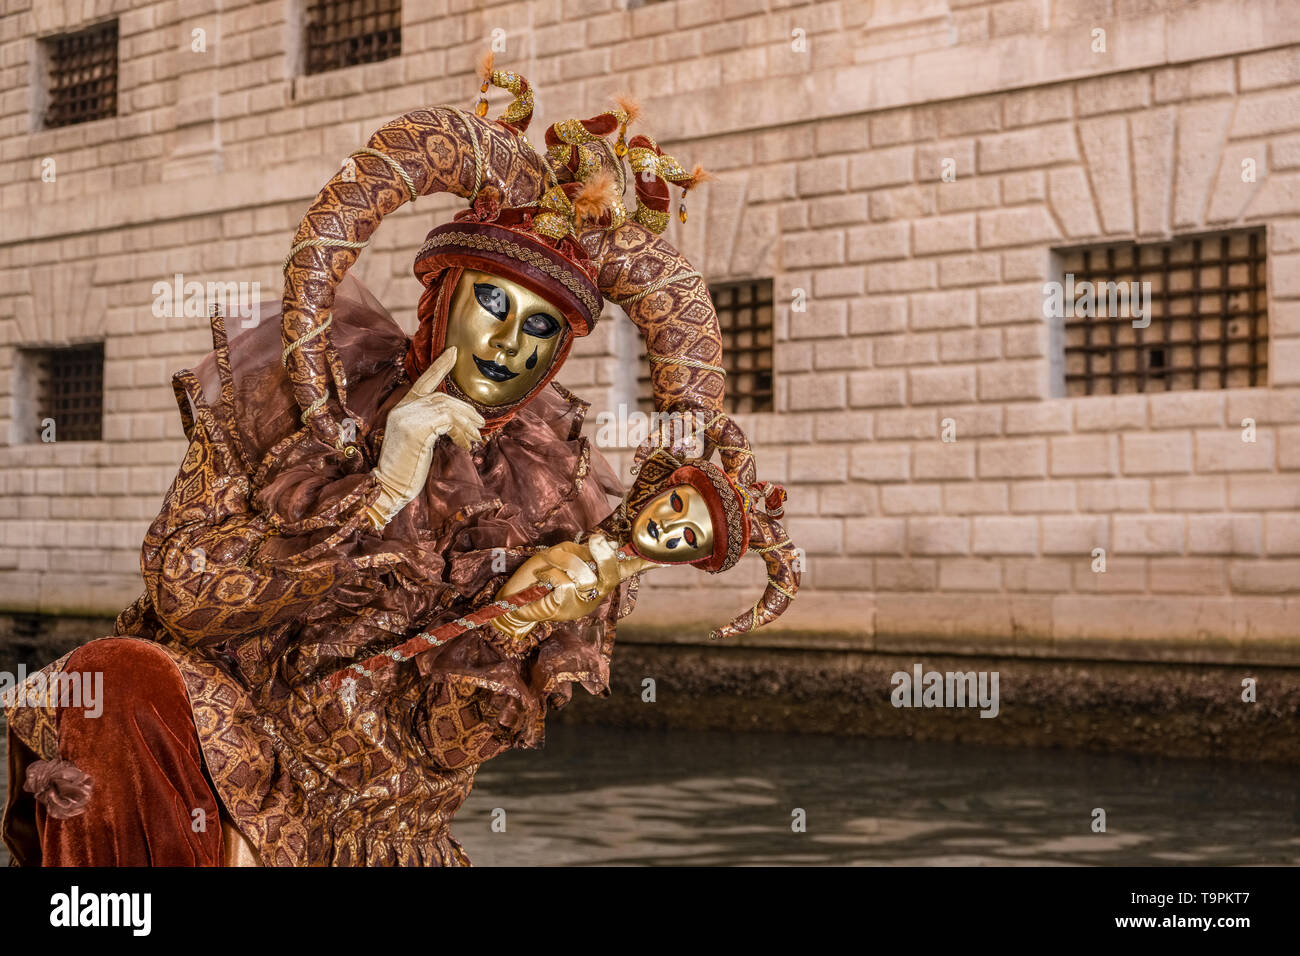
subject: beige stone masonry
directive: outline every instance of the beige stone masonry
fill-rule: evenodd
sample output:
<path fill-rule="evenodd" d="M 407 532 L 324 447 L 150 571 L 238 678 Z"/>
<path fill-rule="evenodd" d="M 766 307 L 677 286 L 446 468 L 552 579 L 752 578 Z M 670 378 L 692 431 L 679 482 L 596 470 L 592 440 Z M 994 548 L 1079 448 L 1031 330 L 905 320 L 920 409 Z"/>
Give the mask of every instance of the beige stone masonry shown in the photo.
<path fill-rule="evenodd" d="M 192 279 L 257 282 L 274 299 L 289 238 L 316 189 L 386 119 L 419 105 L 473 103 L 473 61 L 497 27 L 507 31 L 503 62 L 523 71 L 538 90 L 533 142 L 552 120 L 595 113 L 622 89 L 642 97 L 646 130 L 683 163 L 703 162 L 719 179 L 690 196 L 690 220 L 667 233 L 713 281 L 771 276 L 776 296 L 776 411 L 746 419 L 764 477 L 789 484 L 790 530 L 806 553 L 805 593 L 778 626 L 746 640 L 768 646 L 967 649 L 980 652 L 1270 661 L 1300 660 L 1300 48 L 1295 3 L 1284 0 L 1123 0 L 1093 4 L 976 0 L 858 3 L 841 0 L 672 0 L 626 9 L 616 0 L 404 3 L 402 57 L 312 77 L 295 75 L 299 24 L 291 0 L 13 0 L 0 22 L 0 610 L 113 614 L 139 591 L 137 545 L 184 451 L 169 378 L 211 348 L 205 320 L 153 316 L 151 286 L 180 272 Z M 1256 389 L 1064 398 L 1041 287 L 1055 276 L 1052 249 L 1263 225 L 1267 236 L 1268 381 Z M 17 444 L 23 348 L 105 340 L 104 441 L 92 444 Z M 120 19 L 120 115 L 60 131 L 32 129 L 37 39 L 112 17 Z M 722 582 L 686 570 L 647 576 L 642 610 L 625 632 L 691 642 L 760 592 L 763 565 L 750 559 Z M 457 207 L 447 198 L 423 200 L 389 217 L 355 270 L 410 330 L 418 289 L 409 267 L 425 232 Z M 601 409 L 628 398 L 637 342 L 612 311 L 560 376 Z M 207 30 L 208 52 L 190 51 L 193 29 Z M 58 169 L 54 183 L 40 179 L 44 159 Z M 1094 30 L 1105 30 L 1106 52 L 1093 52 Z M 624 470 L 627 448 L 605 451 Z"/>

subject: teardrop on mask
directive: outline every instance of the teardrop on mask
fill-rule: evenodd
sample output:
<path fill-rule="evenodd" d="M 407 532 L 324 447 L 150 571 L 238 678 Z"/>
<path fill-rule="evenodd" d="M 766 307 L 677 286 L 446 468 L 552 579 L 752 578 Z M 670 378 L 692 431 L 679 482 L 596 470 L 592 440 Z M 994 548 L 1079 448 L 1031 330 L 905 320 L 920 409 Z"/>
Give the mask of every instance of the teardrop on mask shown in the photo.
<path fill-rule="evenodd" d="M 534 369 L 537 365 L 538 361 L 538 351 L 536 348 L 526 362 L 526 368 L 530 370 Z"/>

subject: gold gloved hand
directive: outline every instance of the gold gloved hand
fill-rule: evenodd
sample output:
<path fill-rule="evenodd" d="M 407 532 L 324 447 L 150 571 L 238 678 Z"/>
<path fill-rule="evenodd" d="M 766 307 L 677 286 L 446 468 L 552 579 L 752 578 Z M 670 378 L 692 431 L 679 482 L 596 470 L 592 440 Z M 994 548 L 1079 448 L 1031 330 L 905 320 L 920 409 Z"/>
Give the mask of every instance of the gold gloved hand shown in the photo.
<path fill-rule="evenodd" d="M 492 626 L 501 633 L 515 640 L 522 638 L 540 621 L 574 621 L 591 614 L 621 582 L 645 566 L 640 560 L 620 562 L 616 555 L 617 546 L 601 533 L 594 533 L 585 544 L 566 542 L 553 546 L 531 557 L 520 566 L 498 593 L 498 599 L 510 596 L 541 581 L 552 583 L 553 589 L 540 599 L 492 620 Z"/>
<path fill-rule="evenodd" d="M 380 530 L 415 497 L 426 482 L 435 444 L 445 434 L 461 447 L 468 448 L 480 440 L 484 419 L 466 402 L 435 390 L 456 363 L 457 349 L 450 347 L 425 371 L 388 415 L 378 466 L 372 471 L 381 486 L 380 496 L 367 510 L 375 529 Z"/>

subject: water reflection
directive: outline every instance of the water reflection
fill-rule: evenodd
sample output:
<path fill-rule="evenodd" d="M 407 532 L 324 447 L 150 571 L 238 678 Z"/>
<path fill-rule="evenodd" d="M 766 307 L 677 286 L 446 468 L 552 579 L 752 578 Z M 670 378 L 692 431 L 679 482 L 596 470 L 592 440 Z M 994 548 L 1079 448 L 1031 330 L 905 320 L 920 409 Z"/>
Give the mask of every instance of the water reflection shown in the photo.
<path fill-rule="evenodd" d="M 640 731 L 560 724 L 551 728 L 545 751 L 508 754 L 483 766 L 475 790 L 452 829 L 478 865 L 607 864 L 694 865 L 815 864 L 935 865 L 1206 864 L 1300 864 L 1300 810 L 1296 770 L 1242 764 L 805 736 Z M 1091 832 L 1092 810 L 1106 810 L 1107 833 Z M 491 832 L 492 809 L 506 810 L 506 833 Z M 791 832 L 792 810 L 806 811 L 807 833 Z"/>
<path fill-rule="evenodd" d="M 477 866 L 580 864 L 629 865 L 957 865 L 1186 864 L 1231 865 L 1300 863 L 1300 799 L 1297 770 L 1237 763 L 1161 759 L 828 737 L 631 730 L 560 724 L 550 728 L 545 751 L 509 753 L 484 765 L 473 793 L 453 825 Z M 1094 807 L 1106 809 L 1108 833 L 1092 834 L 1090 822 Z M 491 832 L 493 808 L 506 810 L 506 833 Z M 791 832 L 793 809 L 806 811 L 807 832 Z M 3 724 L 0 720 L 0 787 L 4 783 Z M 0 846 L 0 866 L 9 861 Z"/>

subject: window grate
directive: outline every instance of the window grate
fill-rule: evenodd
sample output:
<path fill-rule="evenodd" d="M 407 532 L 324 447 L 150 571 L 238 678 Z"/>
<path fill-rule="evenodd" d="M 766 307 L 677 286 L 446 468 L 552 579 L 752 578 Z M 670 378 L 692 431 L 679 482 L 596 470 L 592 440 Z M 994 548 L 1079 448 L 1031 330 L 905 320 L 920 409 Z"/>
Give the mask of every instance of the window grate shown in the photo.
<path fill-rule="evenodd" d="M 309 0 L 306 10 L 306 72 L 311 75 L 355 65 L 376 62 L 401 55 L 401 0 Z"/>
<path fill-rule="evenodd" d="M 1060 252 L 1065 288 L 1064 303 L 1070 309 L 1071 291 L 1081 297 L 1084 281 L 1095 285 L 1096 314 L 1065 314 L 1065 391 L 1071 396 L 1263 386 L 1267 384 L 1267 314 L 1265 240 L 1262 228 L 1211 236 L 1190 237 L 1162 243 L 1126 244 Z M 1122 294 L 1111 299 L 1107 283 L 1140 290 L 1149 282 L 1150 305 L 1149 326 L 1134 327 L 1134 313 Z"/>
<path fill-rule="evenodd" d="M 773 411 L 773 283 L 771 278 L 711 285 L 709 290 L 718 315 L 723 347 L 722 364 L 727 371 L 725 410 L 732 414 Z M 638 370 L 638 401 L 645 406 L 652 403 L 651 373 L 643 343 Z"/>
<path fill-rule="evenodd" d="M 44 430 L 43 421 L 53 419 L 55 426 L 55 438 L 59 441 L 99 441 L 102 435 L 104 346 L 101 342 L 91 345 L 43 350 L 32 353 L 30 365 L 37 404 L 36 432 L 39 438 Z"/>
<path fill-rule="evenodd" d="M 78 32 L 56 36 L 43 41 L 48 65 L 48 100 L 44 117 L 45 128 L 56 128 L 117 116 L 118 64 L 118 22 L 114 20 Z"/>

